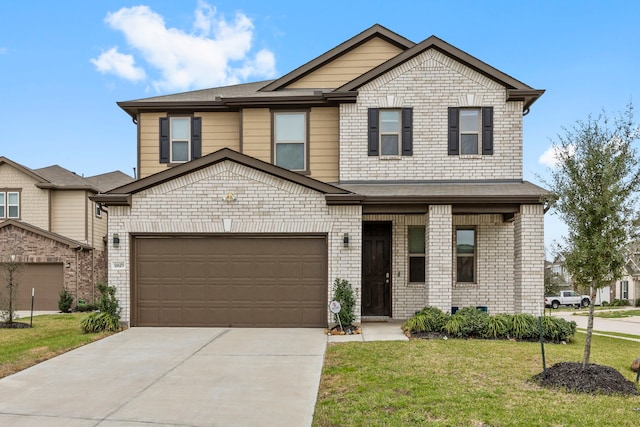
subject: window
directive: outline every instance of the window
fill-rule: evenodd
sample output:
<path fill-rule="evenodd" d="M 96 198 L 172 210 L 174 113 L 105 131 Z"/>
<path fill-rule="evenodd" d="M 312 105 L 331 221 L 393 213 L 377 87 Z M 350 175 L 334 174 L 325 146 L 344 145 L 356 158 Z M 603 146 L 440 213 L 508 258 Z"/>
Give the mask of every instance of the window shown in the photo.
<path fill-rule="evenodd" d="M 381 110 L 379 115 L 380 119 L 380 151 L 381 155 L 399 155 L 400 149 L 401 135 L 400 126 L 401 128 L 400 110 Z"/>
<path fill-rule="evenodd" d="M 99 203 L 95 203 L 95 216 L 99 218 L 103 217 L 102 216 L 102 211 L 101 204 Z"/>
<path fill-rule="evenodd" d="M 456 281 L 459 283 L 475 283 L 475 229 L 456 229 Z"/>
<path fill-rule="evenodd" d="M 170 134 L 171 156 L 171 163 L 184 162 L 189 161 L 190 135 L 190 119 L 185 117 L 172 117 L 170 120 Z"/>
<path fill-rule="evenodd" d="M 160 163 L 183 163 L 201 157 L 201 117 L 197 117 L 175 116 L 176 117 L 162 117 L 159 119 L 160 127 L 159 131 L 160 137 L 159 143 L 160 159 Z"/>
<path fill-rule="evenodd" d="M 480 109 L 460 109 L 460 154 L 464 155 L 467 154 L 478 154 L 478 144 L 480 136 Z"/>
<path fill-rule="evenodd" d="M 425 227 L 408 227 L 408 243 L 409 265 L 409 282 L 418 282 L 425 283 Z"/>
<path fill-rule="evenodd" d="M 368 156 L 411 156 L 413 153 L 412 123 L 413 113 L 413 108 L 391 109 L 368 108 Z"/>
<path fill-rule="evenodd" d="M 621 299 L 628 299 L 629 297 L 629 292 L 628 281 L 625 280 L 620 282 L 621 286 Z"/>
<path fill-rule="evenodd" d="M 450 107 L 448 111 L 448 155 L 493 155 L 493 107 L 471 108 L 466 108 Z"/>
<path fill-rule="evenodd" d="M 0 218 L 16 219 L 20 217 L 20 213 L 19 192 L 9 191 L 0 192 Z"/>
<path fill-rule="evenodd" d="M 307 171 L 307 141 L 308 139 L 307 112 L 278 112 L 273 114 L 274 131 L 273 132 L 274 148 L 273 152 L 274 164 L 287 169 L 297 171 Z"/>

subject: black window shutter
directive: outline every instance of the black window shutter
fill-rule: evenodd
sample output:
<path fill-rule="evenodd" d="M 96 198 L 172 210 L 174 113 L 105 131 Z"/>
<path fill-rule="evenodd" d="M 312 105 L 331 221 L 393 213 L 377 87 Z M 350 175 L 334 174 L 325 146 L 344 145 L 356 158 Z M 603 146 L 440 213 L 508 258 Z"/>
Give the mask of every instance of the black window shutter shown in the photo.
<path fill-rule="evenodd" d="M 202 148 L 201 127 L 202 117 L 192 117 L 191 124 L 191 160 L 202 157 Z"/>
<path fill-rule="evenodd" d="M 482 107 L 482 155 L 493 155 L 493 107 Z"/>
<path fill-rule="evenodd" d="M 159 120 L 159 153 L 160 151 L 159 162 L 162 163 L 170 163 L 170 126 L 168 117 L 161 117 Z"/>
<path fill-rule="evenodd" d="M 379 110 L 376 108 L 368 108 L 368 156 L 379 156 Z"/>
<path fill-rule="evenodd" d="M 412 156 L 413 152 L 412 129 L 412 118 L 413 108 L 402 108 L 402 156 Z"/>
<path fill-rule="evenodd" d="M 448 107 L 448 155 L 459 155 L 459 108 L 455 107 Z"/>

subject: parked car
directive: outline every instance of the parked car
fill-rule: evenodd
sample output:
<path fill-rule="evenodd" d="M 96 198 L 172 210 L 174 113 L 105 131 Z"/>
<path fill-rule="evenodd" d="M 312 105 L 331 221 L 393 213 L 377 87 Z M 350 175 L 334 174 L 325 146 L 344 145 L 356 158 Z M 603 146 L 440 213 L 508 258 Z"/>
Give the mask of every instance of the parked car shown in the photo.
<path fill-rule="evenodd" d="M 549 306 L 554 309 L 558 309 L 560 305 L 568 306 L 581 307 L 579 306 L 585 307 L 589 306 L 590 302 L 590 297 L 587 295 L 581 295 L 574 291 L 559 291 L 556 295 L 545 296 L 545 306 Z"/>

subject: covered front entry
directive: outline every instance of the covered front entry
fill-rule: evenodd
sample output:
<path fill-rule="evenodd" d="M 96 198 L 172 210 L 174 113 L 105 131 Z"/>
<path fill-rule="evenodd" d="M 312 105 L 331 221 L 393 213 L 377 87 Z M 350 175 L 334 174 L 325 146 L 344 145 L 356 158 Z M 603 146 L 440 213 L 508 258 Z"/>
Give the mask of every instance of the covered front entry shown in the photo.
<path fill-rule="evenodd" d="M 134 236 L 133 247 L 132 326 L 297 327 L 327 327 L 327 235 L 282 235 L 199 235 Z"/>
<path fill-rule="evenodd" d="M 362 261 L 362 316 L 391 316 L 391 238 L 392 222 L 363 222 Z"/>
<path fill-rule="evenodd" d="M 63 267 L 62 263 L 25 263 L 20 266 L 15 274 L 17 286 L 17 309 L 22 310 L 28 310 L 31 308 L 32 294 L 32 289 L 34 292 L 34 310 L 47 311 L 58 310 L 58 304 L 60 293 L 63 288 Z"/>

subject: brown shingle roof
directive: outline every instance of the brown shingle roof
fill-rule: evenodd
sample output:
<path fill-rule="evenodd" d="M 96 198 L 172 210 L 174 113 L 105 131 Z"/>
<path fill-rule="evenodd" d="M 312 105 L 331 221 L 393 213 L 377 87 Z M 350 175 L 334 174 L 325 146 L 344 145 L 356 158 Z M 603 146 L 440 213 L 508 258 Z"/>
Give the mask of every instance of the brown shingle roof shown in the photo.
<path fill-rule="evenodd" d="M 112 189 L 116 188 L 134 181 L 134 179 L 128 175 L 120 171 L 115 171 L 111 172 L 84 178 L 94 186 L 100 190 L 100 192 L 106 192 Z"/>

